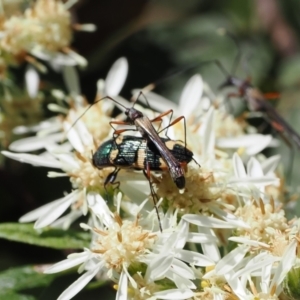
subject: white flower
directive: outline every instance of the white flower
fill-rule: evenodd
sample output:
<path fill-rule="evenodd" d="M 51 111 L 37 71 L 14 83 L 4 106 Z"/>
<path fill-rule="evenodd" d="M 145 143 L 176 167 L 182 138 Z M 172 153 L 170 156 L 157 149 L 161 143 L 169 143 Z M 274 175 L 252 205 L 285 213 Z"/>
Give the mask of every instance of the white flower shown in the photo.
<path fill-rule="evenodd" d="M 80 88 L 78 85 L 78 81 L 77 74 L 73 68 L 68 67 L 64 70 L 68 70 L 65 75 L 68 88 L 71 94 L 76 94 L 75 103 L 68 103 L 76 106 L 69 110 L 65 108 L 56 106 L 54 108 L 56 111 L 63 112 L 68 115 L 64 118 L 60 116 L 52 118 L 30 127 L 20 126 L 14 129 L 14 132 L 21 134 L 29 132 L 37 132 L 36 136 L 26 138 L 18 140 L 10 144 L 9 148 L 11 151 L 22 152 L 28 152 L 50 147 L 63 140 L 64 136 L 63 130 L 63 121 L 66 119 L 72 119 L 68 122 L 74 123 L 79 116 L 84 112 L 87 107 L 87 103 L 83 104 L 83 98 L 78 95 Z M 108 116 L 113 108 L 113 104 L 111 101 L 107 100 L 93 106 L 82 118 L 95 141 L 99 143 L 106 139 L 111 130 L 109 123 L 110 119 Z M 126 58 L 119 58 L 113 65 L 107 76 L 105 81 L 101 80 L 98 89 L 98 99 L 109 93 L 112 97 L 118 95 L 126 79 L 128 68 L 128 64 Z M 68 102 L 69 100 L 63 95 L 59 95 L 64 99 Z"/>
<path fill-rule="evenodd" d="M 103 140 L 109 138 L 112 131 L 109 125 L 111 111 L 115 104 L 108 100 L 93 106 L 88 112 L 78 119 L 86 110 L 79 88 L 77 75 L 73 67 L 65 67 L 64 73 L 70 94 L 75 100 L 74 108 L 68 110 L 57 105 L 50 106 L 53 110 L 66 112 L 66 118 L 27 129 L 38 132 L 38 136 L 12 144 L 11 148 L 28 151 L 45 148 L 45 152 L 39 155 L 23 153 L 2 152 L 6 156 L 38 166 L 45 166 L 58 169 L 49 173 L 49 177 L 69 176 L 73 190 L 62 198 L 37 209 L 20 218 L 22 222 L 36 221 L 35 228 L 41 228 L 49 225 L 67 228 L 76 218 L 89 213 L 88 224 L 81 224 L 82 228 L 91 232 L 91 242 L 89 247 L 50 267 L 45 273 L 55 273 L 77 266 L 80 277 L 60 295 L 59 300 L 71 299 L 94 278 L 104 277 L 114 282 L 117 290 L 116 299 L 149 300 L 168 299 L 210 299 L 214 300 L 237 299 L 277 299 L 282 288 L 283 278 L 289 270 L 297 265 L 296 254 L 299 226 L 296 222 L 291 226 L 281 209 L 267 192 L 267 187 L 280 185 L 275 171 L 279 160 L 278 156 L 266 159 L 262 156 L 248 158 L 272 143 L 272 137 L 254 134 L 248 137 L 246 128 L 225 112 L 219 102 L 212 103 L 214 96 L 198 74 L 193 76 L 183 90 L 178 107 L 173 105 L 175 115 L 185 114 L 187 126 L 186 135 L 181 124 L 162 118 L 161 128 L 170 126 L 166 135 L 175 139 L 187 139 L 188 148 L 193 152 L 195 161 L 182 165 L 185 175 L 185 192 L 179 192 L 168 171 L 155 172 L 151 169 L 148 181 L 143 174 L 129 168 L 118 173 L 121 193 L 105 192 L 103 184 L 112 169 L 97 170 L 93 165 L 91 158 Z M 120 102 L 120 106 L 132 107 L 132 103 L 118 96 L 128 70 L 127 61 L 123 57 L 114 64 L 105 81 L 99 80 L 97 100 L 107 94 Z M 166 111 L 169 102 L 152 93 L 153 100 L 151 104 L 159 110 L 166 104 Z M 141 108 L 135 103 L 135 107 L 151 119 L 158 115 L 153 110 Z M 58 99 L 67 99 L 56 91 Z M 110 194 L 109 199 L 104 199 L 104 194 Z M 241 155 L 234 153 L 232 149 L 237 150 Z"/>
<path fill-rule="evenodd" d="M 20 61 L 25 60 L 32 64 L 42 72 L 46 72 L 46 67 L 37 61 L 33 56 L 37 57 L 50 63 L 54 69 L 59 69 L 61 65 L 74 65 L 78 64 L 82 66 L 86 66 L 87 62 L 84 58 L 69 48 L 71 43 L 73 34 L 72 29 L 82 30 L 86 29 L 90 31 L 96 28 L 90 24 L 87 26 L 76 24 L 72 27 L 71 20 L 71 15 L 68 9 L 70 5 L 62 3 L 61 1 L 49 0 L 38 0 L 30 7 L 21 12 L 21 4 L 18 11 L 14 11 L 11 15 L 3 14 L 3 20 L 0 27 L 0 32 L 1 36 L 0 43 L 0 48 L 6 59 L 6 64 L 13 64 L 20 63 Z"/>
<path fill-rule="evenodd" d="M 72 298 L 76 294 L 101 270 L 114 281 L 119 282 L 118 287 L 117 299 L 123 299 L 128 293 L 134 295 L 131 299 L 150 299 L 151 295 L 155 299 L 185 299 L 192 296 L 192 289 L 196 288 L 193 282 L 194 272 L 186 263 L 201 266 L 212 265 L 213 261 L 204 255 L 183 249 L 189 237 L 188 230 L 188 223 L 183 221 L 174 229 L 166 229 L 163 233 L 157 232 L 152 232 L 148 229 L 144 229 L 139 223 L 138 216 L 133 221 L 123 220 L 118 214 L 112 215 L 105 203 L 97 194 L 89 203 L 94 215 L 99 219 L 97 227 L 91 228 L 94 234 L 93 242 L 90 250 L 86 249 L 83 253 L 72 254 L 65 260 L 54 265 L 48 269 L 45 273 L 55 273 L 81 264 L 79 271 L 85 273 L 66 290 L 58 299 L 63 300 Z M 148 268 L 143 276 L 138 272 L 140 264 L 145 264 Z M 172 281 L 175 288 L 166 290 L 166 288 Z M 202 236 L 202 240 L 212 241 L 209 236 Z M 84 228 L 90 228 L 85 224 Z M 159 281 L 159 285 L 153 284 Z M 166 277 L 169 281 L 164 281 Z"/>
<path fill-rule="evenodd" d="M 267 255 L 257 255 L 261 258 L 255 257 L 246 264 L 239 274 L 231 272 L 224 274 L 228 283 L 231 287 L 233 292 L 241 299 L 247 299 L 251 300 L 256 299 L 278 299 L 282 291 L 282 282 L 288 272 L 295 263 L 296 255 L 296 249 L 297 243 L 294 239 L 289 245 L 281 258 L 271 257 Z M 250 276 L 251 272 L 255 274 L 256 280 L 252 281 Z M 247 286 L 247 282 L 249 284 L 250 290 Z M 278 259 L 279 263 L 274 264 Z"/>
<path fill-rule="evenodd" d="M 60 146 L 56 145 L 48 146 L 48 155 L 37 155 L 22 153 L 13 153 L 6 151 L 1 152 L 5 155 L 19 161 L 29 163 L 35 166 L 41 166 L 61 169 L 64 173 L 49 172 L 49 177 L 69 176 L 74 189 L 70 194 L 53 202 L 47 204 L 21 217 L 20 222 L 30 222 L 36 220 L 35 228 L 41 228 L 51 224 L 55 226 L 55 222 L 69 207 L 73 208 L 71 212 L 62 224 L 58 221 L 59 224 L 66 228 L 77 218 L 87 214 L 87 209 L 86 198 L 94 191 L 104 191 L 104 182 L 111 169 L 99 170 L 94 167 L 91 161 L 91 150 L 95 150 L 92 138 L 83 123 L 80 120 L 75 126 L 68 131 L 68 136 L 69 142 L 78 152 L 71 152 L 72 148 L 66 149 L 64 145 Z M 66 123 L 67 129 L 71 125 Z"/>
<path fill-rule="evenodd" d="M 238 186 L 238 188 L 243 195 L 246 202 L 250 197 L 250 200 L 253 195 L 257 199 L 258 199 L 264 196 L 265 186 L 272 184 L 278 184 L 279 179 L 271 175 L 264 175 L 262 167 L 258 160 L 252 157 L 247 164 L 247 173 L 246 171 L 243 162 L 236 152 L 233 156 L 233 164 L 235 177 L 229 180 L 229 184 L 234 186 Z"/>

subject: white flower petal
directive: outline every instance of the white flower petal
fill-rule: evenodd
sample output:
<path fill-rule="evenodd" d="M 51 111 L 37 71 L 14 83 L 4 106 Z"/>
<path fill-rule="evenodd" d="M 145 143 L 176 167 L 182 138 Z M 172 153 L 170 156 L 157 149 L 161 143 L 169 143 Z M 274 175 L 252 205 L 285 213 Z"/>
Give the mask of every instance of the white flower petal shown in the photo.
<path fill-rule="evenodd" d="M 75 169 L 81 168 L 79 162 L 74 159 L 74 153 L 70 152 L 71 153 L 61 154 L 57 154 L 53 153 L 59 160 L 61 165 L 61 169 L 67 172 L 72 172 L 74 168 Z"/>
<path fill-rule="evenodd" d="M 232 160 L 233 160 L 233 164 L 235 176 L 238 178 L 246 178 L 247 176 L 243 163 L 240 157 L 237 153 L 234 153 Z"/>
<path fill-rule="evenodd" d="M 182 218 L 188 222 L 194 224 L 198 226 L 213 228 L 235 228 L 235 226 L 233 225 L 218 219 L 211 217 L 197 215 L 191 214 L 187 214 L 182 217 Z"/>
<path fill-rule="evenodd" d="M 269 248 L 270 246 L 268 244 L 261 242 L 242 237 L 229 237 L 228 240 L 247 245 L 254 246 L 254 247 Z"/>
<path fill-rule="evenodd" d="M 82 211 L 78 210 L 73 210 L 69 212 L 69 213 L 58 219 L 51 224 L 51 228 L 60 228 L 64 230 L 66 230 L 70 227 L 72 223 L 78 219 L 83 215 Z"/>
<path fill-rule="evenodd" d="M 199 104 L 203 91 L 203 82 L 202 78 L 198 73 L 190 78 L 184 87 L 179 101 L 179 110 L 181 114 L 188 118 L 192 115 Z"/>
<path fill-rule="evenodd" d="M 129 175 L 127 172 L 122 176 L 121 171 L 118 175 L 118 179 L 123 183 L 121 185 L 121 189 L 123 193 L 127 195 L 130 199 L 145 199 L 148 194 L 149 196 L 150 192 L 149 182 L 147 182 L 144 175 L 140 173 L 142 182 L 137 183 L 136 181 L 130 182 L 122 182 L 122 178 L 123 178 L 123 180 L 129 179 Z"/>
<path fill-rule="evenodd" d="M 213 130 L 214 120 L 214 108 L 212 105 L 206 115 L 206 116 L 205 120 L 200 128 L 202 127 L 203 133 L 202 151 L 202 155 L 205 157 L 209 157 L 214 153 L 215 139 L 215 131 Z"/>
<path fill-rule="evenodd" d="M 80 24 L 80 27 L 77 27 L 76 30 L 88 32 L 93 32 L 97 30 L 97 26 L 96 25 L 91 23 L 92 24 L 87 23 L 85 24 Z M 75 2 L 79 1 L 77 0 L 75 1 L 73 2 Z"/>
<path fill-rule="evenodd" d="M 254 297 L 248 298 L 249 294 L 246 288 L 242 283 L 240 279 L 236 277 L 233 277 L 234 273 L 235 272 L 229 272 L 223 275 L 225 276 L 227 282 L 230 286 L 235 294 L 240 298 L 237 299 L 242 299 L 244 300 L 249 299 L 249 300 L 252 298 Z"/>
<path fill-rule="evenodd" d="M 118 287 L 117 295 L 116 296 L 116 300 L 127 300 L 128 290 L 128 279 L 126 274 L 123 270 L 120 276 Z"/>
<path fill-rule="evenodd" d="M 171 109 L 173 110 L 175 115 L 179 115 L 179 110 L 176 104 L 173 102 L 167 99 L 162 96 L 150 91 L 146 91 L 145 93 L 146 99 L 145 98 L 140 96 L 139 101 L 142 103 L 147 104 L 146 100 L 147 98 L 148 102 L 151 109 L 152 109 L 159 112 L 163 112 L 167 111 Z M 132 89 L 132 94 L 137 96 L 141 90 L 142 89 Z"/>
<path fill-rule="evenodd" d="M 60 170 L 61 166 L 61 163 L 58 161 L 54 159 L 52 160 L 45 160 L 45 158 L 37 155 L 28 154 L 24 153 L 14 153 L 7 151 L 2 151 L 1 153 L 7 157 L 23 163 L 28 163 L 34 166 L 40 167 L 59 168 Z"/>
<path fill-rule="evenodd" d="M 70 58 L 74 59 L 77 64 L 81 67 L 86 67 L 88 63 L 86 59 L 82 56 L 75 52 L 69 49 L 68 48 L 68 52 L 67 54 Z M 64 60 L 63 64 L 66 65 L 65 61 Z"/>
<path fill-rule="evenodd" d="M 250 276 L 253 272 L 258 270 L 261 272 L 262 269 L 267 266 L 271 265 L 276 261 L 279 259 L 274 257 L 266 253 L 262 253 L 262 255 L 258 255 L 249 261 L 246 266 L 239 270 L 240 271 L 235 272 L 234 277 L 246 276 Z"/>
<path fill-rule="evenodd" d="M 250 156 L 252 156 L 258 153 L 259 153 L 271 144 L 273 137 L 270 135 L 265 135 L 260 141 L 254 144 L 246 149 L 246 154 Z"/>
<path fill-rule="evenodd" d="M 173 257 L 169 255 L 167 256 L 159 256 L 152 260 L 150 264 L 148 265 L 147 270 L 145 276 L 146 281 L 148 282 L 152 282 L 156 280 L 162 279 L 168 270 L 171 266 L 173 261 Z"/>
<path fill-rule="evenodd" d="M 128 71 L 128 62 L 126 58 L 125 57 L 121 57 L 113 64 L 107 75 L 105 82 L 105 87 L 107 95 L 107 96 L 114 97 L 118 95 L 122 88 L 126 79 Z"/>
<path fill-rule="evenodd" d="M 25 79 L 27 92 L 30 97 L 30 98 L 34 98 L 37 96 L 39 85 L 40 80 L 39 75 L 35 68 L 31 67 L 33 66 L 28 66 L 25 72 Z"/>
<path fill-rule="evenodd" d="M 99 79 L 97 82 L 97 96 L 96 101 L 100 100 L 101 97 L 104 97 L 105 93 L 105 81 L 103 79 Z"/>
<path fill-rule="evenodd" d="M 154 293 L 154 297 L 155 295 L 157 299 L 163 299 L 178 300 L 192 298 L 194 295 L 193 291 L 192 291 L 189 289 L 170 289 L 168 290 L 162 291 Z"/>
<path fill-rule="evenodd" d="M 261 282 L 264 284 L 261 284 L 261 288 L 263 293 L 268 293 L 269 285 L 271 277 L 273 277 L 272 267 L 271 263 L 270 265 L 264 267 L 261 271 Z"/>
<path fill-rule="evenodd" d="M 35 132 L 38 130 L 36 126 L 29 126 L 19 125 L 21 126 L 16 126 L 12 131 L 13 133 L 17 135 L 21 135 L 26 133 Z"/>
<path fill-rule="evenodd" d="M 213 211 L 213 213 L 234 226 L 243 228 L 247 228 L 247 229 L 251 228 L 247 223 L 242 220 L 238 218 L 234 215 L 224 210 L 223 210 L 216 206 L 212 205 L 210 205 L 209 208 L 212 213 Z"/>
<path fill-rule="evenodd" d="M 123 268 L 122 272 L 126 273 L 127 278 L 129 279 L 130 283 L 135 290 L 137 288 L 137 284 L 133 277 L 130 275 L 128 271 L 126 266 L 123 264 Z"/>
<path fill-rule="evenodd" d="M 89 131 L 88 130 L 85 124 L 85 123 L 80 120 L 76 123 L 76 128 L 77 132 L 79 135 L 82 142 L 85 146 L 89 146 L 93 144 L 93 138 Z"/>
<path fill-rule="evenodd" d="M 65 173 L 50 171 L 47 173 L 47 177 L 50 178 L 66 177 L 69 177 L 69 175 Z"/>
<path fill-rule="evenodd" d="M 172 265 L 171 269 L 170 267 L 170 272 L 173 272 L 180 276 L 185 278 L 188 279 L 195 279 L 194 271 L 187 265 L 183 262 L 181 260 L 175 259 L 174 258 Z"/>
<path fill-rule="evenodd" d="M 77 200 L 79 195 L 80 191 L 76 190 L 74 191 L 55 203 L 55 205 L 51 207 L 51 210 L 39 217 L 34 226 L 35 229 L 39 229 L 49 225 L 57 219 L 69 208 L 71 204 Z"/>
<path fill-rule="evenodd" d="M 248 178 L 235 178 L 231 179 L 228 181 L 228 185 L 245 185 L 245 183 L 249 185 L 265 186 L 268 185 L 274 184 L 278 184 L 279 180 L 279 178 L 269 177 L 271 176 L 264 176 L 266 177 Z"/>
<path fill-rule="evenodd" d="M 46 274 L 51 274 L 63 271 L 74 267 L 84 262 L 89 258 L 90 254 L 90 252 L 88 251 L 83 251 L 85 252 L 78 253 L 74 253 L 66 259 L 55 264 L 48 268 L 43 272 Z"/>
<path fill-rule="evenodd" d="M 76 151 L 81 153 L 84 152 L 84 146 L 77 131 L 72 125 L 67 122 L 64 122 L 64 127 L 67 134 L 67 136 L 69 141 L 72 145 Z M 80 120 L 77 121 L 80 122 Z"/>
<path fill-rule="evenodd" d="M 52 207 L 56 207 L 56 205 L 62 201 L 65 197 L 64 197 L 62 198 L 61 198 L 46 204 L 40 207 L 29 212 L 22 216 L 19 220 L 19 222 L 23 223 L 30 222 L 37 220 L 40 216 L 45 214 L 46 213 L 50 210 L 52 210 Z"/>
<path fill-rule="evenodd" d="M 187 237 L 189 230 L 189 223 L 182 219 L 178 225 L 177 240 L 175 248 L 177 249 L 181 249 L 185 246 Z"/>
<path fill-rule="evenodd" d="M 175 283 L 176 287 L 180 289 L 186 289 L 184 288 L 192 289 L 196 289 L 197 287 L 192 281 L 184 277 L 184 275 L 181 276 L 174 273 L 169 270 L 166 277 Z"/>
<path fill-rule="evenodd" d="M 255 177 L 253 178 L 262 177 L 264 176 L 262 168 L 259 162 L 256 158 L 252 157 L 251 157 L 247 164 L 247 170 L 248 176 Z"/>
<path fill-rule="evenodd" d="M 215 262 L 219 261 L 221 257 L 218 246 L 216 241 L 214 242 L 202 243 L 201 246 L 204 255 L 205 255 L 211 259 Z M 203 233 L 210 234 L 211 234 L 212 237 L 215 237 L 215 234 L 213 230 L 209 228 L 203 227 L 198 227 L 198 231 Z"/>
<path fill-rule="evenodd" d="M 61 121 L 57 118 L 53 117 L 55 118 L 48 119 L 47 121 L 44 121 L 39 124 L 41 126 L 37 126 L 37 130 L 35 131 L 38 131 L 37 134 L 38 137 L 42 137 L 50 135 L 54 133 L 59 133 L 64 134 L 60 131 L 62 131 L 62 125 Z M 62 139 L 66 138 L 65 137 L 64 135 Z"/>
<path fill-rule="evenodd" d="M 218 241 L 217 237 L 213 236 L 212 235 L 203 233 L 204 232 L 199 233 L 193 232 L 189 232 L 187 238 L 187 242 L 196 243 L 201 243 L 201 244 L 213 242 L 214 243 L 218 242 Z"/>
<path fill-rule="evenodd" d="M 79 95 L 81 94 L 80 87 L 79 79 L 77 71 L 75 67 L 71 66 L 64 66 L 63 69 L 63 75 L 64 81 L 67 87 L 67 89 L 71 95 Z"/>
<path fill-rule="evenodd" d="M 111 225 L 114 221 L 113 220 L 113 216 L 104 199 L 97 193 L 93 192 L 89 192 L 86 197 L 87 199 L 88 205 L 89 207 L 98 218 L 107 226 Z"/>
<path fill-rule="evenodd" d="M 277 266 L 276 271 L 272 280 L 270 287 L 271 290 L 274 285 L 278 286 L 281 284 L 285 277 L 287 273 L 288 273 L 295 263 L 297 257 L 296 256 L 297 241 L 295 238 L 288 246 L 283 255 L 283 257 L 279 263 L 278 268 Z"/>
<path fill-rule="evenodd" d="M 236 149 L 240 148 L 244 148 L 246 149 L 246 153 L 249 157 L 258 153 L 259 148 L 263 148 L 260 150 L 262 150 L 268 145 L 272 142 L 269 141 L 272 140 L 272 136 L 270 135 L 254 134 L 246 134 L 248 135 L 243 135 L 235 137 L 223 137 L 217 138 L 216 142 L 216 146 L 220 148 Z"/>
<path fill-rule="evenodd" d="M 175 257 L 188 263 L 193 264 L 197 266 L 210 266 L 215 265 L 215 262 L 208 257 L 204 255 L 193 251 L 185 250 L 178 250 L 175 256 Z"/>
<path fill-rule="evenodd" d="M 67 55 L 66 55 L 62 53 L 57 53 L 53 54 L 53 52 L 50 52 L 44 49 L 45 48 L 41 49 L 41 47 L 37 46 L 36 46 L 29 52 L 31 53 L 35 56 L 43 60 L 50 62 L 50 64 L 53 63 L 61 66 L 64 65 L 69 65 L 73 66 L 76 65 L 76 61 Z"/>
<path fill-rule="evenodd" d="M 264 161 L 261 164 L 264 174 L 269 175 L 267 174 L 273 173 L 276 169 L 280 161 L 281 157 L 280 155 L 275 155 L 268 158 Z"/>
<path fill-rule="evenodd" d="M 44 137 L 36 136 L 24 138 L 16 141 L 15 141 L 9 145 L 9 150 L 19 152 L 28 152 L 38 150 L 46 147 L 45 146 L 45 145 L 61 141 L 63 140 L 64 134 L 62 133 L 57 133 L 55 134 L 49 135 Z"/>
<path fill-rule="evenodd" d="M 161 250 L 161 254 L 162 252 L 165 256 L 168 252 L 169 253 L 175 248 L 181 248 L 183 247 L 185 243 L 181 242 L 184 240 L 185 242 L 186 238 L 183 233 L 179 230 L 174 232 L 170 235 L 169 236 L 165 242 L 162 249 Z"/>
<path fill-rule="evenodd" d="M 71 285 L 59 296 L 57 300 L 68 300 L 75 296 L 76 294 L 86 286 L 88 282 L 92 280 L 99 271 L 100 267 L 101 267 L 101 263 L 99 263 L 95 268 L 85 273 L 80 277 Z"/>
<path fill-rule="evenodd" d="M 229 272 L 242 260 L 249 250 L 251 248 L 248 246 L 239 246 L 230 252 L 226 255 L 216 264 L 215 268 L 217 275 L 224 275 Z"/>

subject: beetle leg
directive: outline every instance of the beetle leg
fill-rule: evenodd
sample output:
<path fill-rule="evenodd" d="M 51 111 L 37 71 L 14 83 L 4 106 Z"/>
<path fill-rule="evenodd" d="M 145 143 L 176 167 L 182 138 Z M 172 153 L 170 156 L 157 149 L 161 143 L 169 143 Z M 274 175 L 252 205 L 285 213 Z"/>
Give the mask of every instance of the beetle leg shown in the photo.
<path fill-rule="evenodd" d="M 126 131 L 135 131 L 138 129 L 134 128 L 131 128 L 117 129 L 113 126 L 113 124 L 116 125 L 132 125 L 131 123 L 123 121 L 110 121 L 109 123 L 112 128 L 114 131 L 114 135 L 118 135 Z"/>
<path fill-rule="evenodd" d="M 171 114 L 170 117 L 169 125 L 161 130 L 160 131 L 160 127 L 159 125 L 158 133 L 159 133 L 168 128 L 169 126 L 170 128 L 170 123 L 172 119 L 173 115 L 173 110 L 171 109 L 167 111 L 163 113 L 162 113 L 158 116 L 150 120 L 152 123 L 155 122 L 162 122 L 162 118 L 167 115 L 170 114 Z M 167 133 L 166 131 L 166 135 L 167 137 Z"/>
<path fill-rule="evenodd" d="M 151 178 L 150 167 L 148 162 L 146 162 L 146 171 L 144 168 L 143 172 L 149 183 L 151 193 L 153 200 L 156 213 L 158 218 L 159 228 L 162 233 L 162 229 L 160 217 L 157 205 L 158 201 L 158 198 L 154 190 L 152 185 Z"/>
<path fill-rule="evenodd" d="M 115 168 L 107 177 L 104 183 L 104 186 L 106 190 L 106 185 L 109 184 L 117 184 L 119 188 L 120 182 L 115 182 L 115 181 L 117 177 L 117 175 L 120 170 L 120 168 L 115 167 Z"/>

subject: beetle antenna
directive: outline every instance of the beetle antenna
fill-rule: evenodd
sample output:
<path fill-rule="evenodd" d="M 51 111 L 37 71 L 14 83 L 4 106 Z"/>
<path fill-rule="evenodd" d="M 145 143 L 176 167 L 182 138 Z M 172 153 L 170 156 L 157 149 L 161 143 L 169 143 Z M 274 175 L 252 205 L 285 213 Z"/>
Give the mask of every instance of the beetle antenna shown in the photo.
<path fill-rule="evenodd" d="M 103 100 L 108 99 L 116 103 L 121 106 L 125 109 L 127 109 L 126 107 L 117 101 L 112 98 L 108 96 L 106 96 L 100 99 L 96 100 L 86 108 L 74 122 L 68 130 L 67 133 L 72 129 L 83 116 L 90 108 L 99 102 Z"/>

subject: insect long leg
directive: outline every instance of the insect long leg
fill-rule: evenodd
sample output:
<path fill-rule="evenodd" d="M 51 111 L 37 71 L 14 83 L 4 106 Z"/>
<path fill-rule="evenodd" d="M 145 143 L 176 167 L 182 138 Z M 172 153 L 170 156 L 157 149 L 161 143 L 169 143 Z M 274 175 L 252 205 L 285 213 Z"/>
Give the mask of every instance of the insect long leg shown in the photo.
<path fill-rule="evenodd" d="M 165 130 L 166 129 L 167 129 L 177 123 L 181 120 L 183 119 L 184 121 L 184 136 L 185 150 L 187 149 L 186 138 L 186 118 L 183 116 L 181 116 L 177 118 L 176 119 L 169 123 L 170 124 L 158 132 L 158 134 Z M 201 167 L 199 163 L 193 158 L 191 159 L 200 167 Z M 166 137 L 169 138 L 167 135 L 167 134 L 166 132 Z M 172 111 L 173 114 L 173 110 L 169 110 Z M 151 121 L 153 121 L 152 119 Z"/>
<path fill-rule="evenodd" d="M 186 118 L 183 116 L 181 116 L 177 118 L 176 119 L 169 123 L 170 124 L 158 132 L 158 134 L 163 131 L 166 130 L 166 137 L 170 139 L 167 134 L 167 132 L 168 128 L 174 125 L 179 122 L 183 119 L 184 121 L 184 136 L 185 150 L 187 146 L 186 141 Z M 172 113 L 174 112 L 171 109 Z"/>
<path fill-rule="evenodd" d="M 152 109 L 149 102 L 147 98 L 143 92 L 142 90 L 141 90 L 138 95 L 134 102 L 133 106 L 133 108 L 135 104 L 140 97 L 143 96 L 145 100 L 148 107 L 152 110 Z"/>
<path fill-rule="evenodd" d="M 158 122 L 159 122 L 159 125 L 157 129 L 156 129 L 158 133 L 161 132 L 162 120 L 161 118 L 160 120 L 156 120 L 151 123 Z"/>
<path fill-rule="evenodd" d="M 131 128 L 119 129 L 119 130 L 115 128 L 112 124 L 117 125 L 132 125 L 128 122 L 122 121 L 110 121 L 109 123 L 112 128 L 114 131 L 114 136 L 117 136 L 124 132 L 129 131 L 137 131 L 137 129 L 135 128 Z"/>
<path fill-rule="evenodd" d="M 162 118 L 170 114 L 169 125 L 161 129 L 159 127 L 158 132 L 159 133 L 163 131 L 166 130 L 166 134 L 165 134 L 167 138 L 169 138 L 167 134 L 168 128 L 175 124 L 181 120 L 181 118 L 177 118 L 175 122 L 172 122 L 173 114 L 173 110 L 171 109 L 162 113 L 156 117 L 150 120 L 151 123 L 159 121 L 160 122 L 162 122 Z M 141 90 L 136 100 L 141 96 L 143 96 L 146 101 L 146 102 L 150 109 L 151 109 L 151 107 L 146 97 L 143 93 Z M 186 125 L 184 125 L 185 127 L 185 133 L 186 131 Z M 185 135 L 186 137 L 186 134 Z"/>
<path fill-rule="evenodd" d="M 158 198 L 153 188 L 153 186 L 151 180 L 150 167 L 148 157 L 148 153 L 147 149 L 150 149 L 148 148 L 148 144 L 147 142 L 147 146 L 145 150 L 146 152 L 146 169 L 147 173 L 146 174 L 145 169 L 143 170 L 144 174 L 148 179 L 151 193 L 153 200 L 154 205 L 157 216 L 159 228 L 160 232 L 162 232 L 162 228 L 160 218 L 158 209 L 157 205 L 158 201 Z"/>
<path fill-rule="evenodd" d="M 109 199 L 109 194 L 107 189 L 107 185 L 109 184 L 117 186 L 113 189 L 119 189 L 120 183 L 119 181 L 115 181 L 117 177 L 117 175 L 120 170 L 120 168 L 115 167 L 114 171 L 109 174 L 106 178 L 104 183 L 104 187 L 106 194 L 106 198 Z"/>
<path fill-rule="evenodd" d="M 157 204 L 159 200 L 154 190 L 152 185 L 151 178 L 150 167 L 148 159 L 148 150 L 147 152 L 148 144 L 145 150 L 146 158 L 146 172 L 144 168 L 143 171 L 143 172 L 149 183 L 151 193 L 153 200 L 154 205 L 158 219 L 159 227 L 159 228 L 162 233 L 162 227 L 159 213 L 158 209 Z"/>
<path fill-rule="evenodd" d="M 147 165 L 146 172 L 144 169 L 143 172 L 149 183 L 151 195 L 152 196 L 154 205 L 158 220 L 159 226 L 160 231 L 162 232 L 162 228 L 161 221 L 158 209 L 157 204 L 159 200 L 153 188 L 151 180 L 150 168 L 148 162 L 145 164 Z"/>
<path fill-rule="evenodd" d="M 150 120 L 150 122 L 155 122 L 159 121 L 162 122 L 162 119 L 163 117 L 169 115 L 167 114 L 171 114 L 170 117 L 169 121 L 169 125 L 163 128 L 158 130 L 158 134 L 163 131 L 166 130 L 166 137 L 170 138 L 167 136 L 167 132 L 166 128 L 167 130 L 170 126 L 170 123 L 172 119 L 173 115 L 173 110 L 171 109 L 167 111 L 163 113 L 162 113 L 158 116 Z"/>
<path fill-rule="evenodd" d="M 107 177 L 104 183 L 104 186 L 107 191 L 106 186 L 108 184 L 116 184 L 118 189 L 120 182 L 115 182 L 115 181 L 117 177 L 118 173 L 121 169 L 117 167 L 115 167 L 115 168 Z"/>

